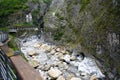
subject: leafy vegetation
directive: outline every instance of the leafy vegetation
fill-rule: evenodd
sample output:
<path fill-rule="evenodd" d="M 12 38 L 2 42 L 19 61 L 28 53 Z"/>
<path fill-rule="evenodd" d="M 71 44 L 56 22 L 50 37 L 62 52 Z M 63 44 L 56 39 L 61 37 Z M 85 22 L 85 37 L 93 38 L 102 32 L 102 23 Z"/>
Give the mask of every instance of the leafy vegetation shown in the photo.
<path fill-rule="evenodd" d="M 64 20 L 64 17 L 59 14 L 61 13 L 56 13 L 55 15 L 58 19 L 63 20 Z"/>
<path fill-rule="evenodd" d="M 42 0 L 45 2 L 43 3 L 49 4 L 53 1 L 51 0 Z"/>
<path fill-rule="evenodd" d="M 9 36 L 11 39 L 9 43 L 8 42 L 8 46 L 14 50 L 18 50 L 18 48 L 16 44 L 16 40 L 14 36 L 15 35 L 9 35 Z"/>
<path fill-rule="evenodd" d="M 81 10 L 84 10 L 86 6 L 90 3 L 90 0 L 81 0 Z"/>
<path fill-rule="evenodd" d="M 13 26 L 17 27 L 28 27 L 32 26 L 32 23 L 25 22 L 21 24 L 18 23 Z"/>
<path fill-rule="evenodd" d="M 54 40 L 58 41 L 61 40 L 61 39 L 63 35 L 64 34 L 62 30 L 58 29 L 57 30 L 55 33 L 54 35 L 53 33 L 54 37 L 53 35 Z"/>
<path fill-rule="evenodd" d="M 39 10 L 37 9 L 32 12 L 33 19 L 33 23 L 35 26 L 39 26 L 38 17 L 37 19 L 39 12 Z"/>
<path fill-rule="evenodd" d="M 19 10 L 23 10 L 27 8 L 27 6 L 23 4 L 28 0 L 3 0 L 1 1 L 0 2 L 0 26 L 3 26 L 4 24 L 4 26 L 8 24 L 7 21 L 9 19 L 7 19 L 9 15 Z"/>
<path fill-rule="evenodd" d="M 0 28 L 0 32 L 1 31 L 5 32 L 9 30 L 6 28 Z"/>

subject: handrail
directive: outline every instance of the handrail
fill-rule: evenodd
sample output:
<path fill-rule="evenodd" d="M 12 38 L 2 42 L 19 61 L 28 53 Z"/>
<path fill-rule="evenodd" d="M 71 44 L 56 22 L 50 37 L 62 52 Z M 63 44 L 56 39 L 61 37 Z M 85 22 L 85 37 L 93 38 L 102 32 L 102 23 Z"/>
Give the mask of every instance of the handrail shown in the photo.
<path fill-rule="evenodd" d="M 11 65 L 11 61 L 10 60 L 0 48 L 0 72 L 1 70 L 0 74 L 2 75 L 2 79 L 5 80 L 17 80 L 17 77 L 13 71 Z"/>
<path fill-rule="evenodd" d="M 2 80 L 42 80 L 42 78 L 39 72 L 38 72 L 31 66 L 19 55 L 14 55 L 13 51 L 7 46 L 2 46 L 1 48 L 0 46 L 1 50 L 0 57 L 1 55 L 0 59 L 4 59 L 1 61 L 5 61 L 6 63 L 5 64 L 1 64 L 1 66 L 5 65 L 6 66 L 5 69 L 1 68 L 1 71 L 4 72 L 2 76 L 4 79 Z M 14 73 L 10 67 L 11 63 L 16 71 L 16 74 Z M 4 56 L 1 56 L 2 55 Z M 13 74 L 10 74 L 11 73 Z M 19 76 L 16 76 L 17 75 Z"/>

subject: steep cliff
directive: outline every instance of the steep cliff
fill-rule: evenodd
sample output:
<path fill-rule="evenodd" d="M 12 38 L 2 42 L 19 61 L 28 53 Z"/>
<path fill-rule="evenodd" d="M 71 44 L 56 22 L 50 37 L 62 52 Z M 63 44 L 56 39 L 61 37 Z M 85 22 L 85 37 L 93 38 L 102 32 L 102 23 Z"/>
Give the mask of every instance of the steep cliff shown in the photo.
<path fill-rule="evenodd" d="M 90 54 L 96 57 L 101 63 L 101 64 L 105 66 L 106 71 L 107 75 L 114 75 L 114 76 L 118 74 L 117 72 L 120 72 L 120 58 L 120 33 L 120 19 L 119 21 L 120 15 L 120 1 L 118 0 L 74 0 L 53 0 L 50 6 L 50 8 L 48 12 L 46 14 L 44 18 L 44 25 L 46 33 L 46 37 L 50 37 L 48 38 L 46 38 L 46 40 L 58 43 L 64 45 L 69 46 L 74 49 L 76 48 L 86 53 L 86 54 Z M 111 79 L 116 77 L 114 77 L 108 76 L 111 78 Z"/>

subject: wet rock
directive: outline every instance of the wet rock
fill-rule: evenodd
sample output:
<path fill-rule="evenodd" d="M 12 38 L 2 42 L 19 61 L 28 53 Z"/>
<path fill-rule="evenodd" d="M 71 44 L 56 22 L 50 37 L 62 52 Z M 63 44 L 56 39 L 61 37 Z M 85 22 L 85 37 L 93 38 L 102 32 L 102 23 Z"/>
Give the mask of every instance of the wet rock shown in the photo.
<path fill-rule="evenodd" d="M 60 76 L 62 73 L 59 69 L 55 68 L 51 68 L 48 72 L 48 73 L 52 78 L 56 78 Z"/>
<path fill-rule="evenodd" d="M 56 79 L 59 80 L 64 80 L 66 79 L 62 76 L 60 76 Z"/>

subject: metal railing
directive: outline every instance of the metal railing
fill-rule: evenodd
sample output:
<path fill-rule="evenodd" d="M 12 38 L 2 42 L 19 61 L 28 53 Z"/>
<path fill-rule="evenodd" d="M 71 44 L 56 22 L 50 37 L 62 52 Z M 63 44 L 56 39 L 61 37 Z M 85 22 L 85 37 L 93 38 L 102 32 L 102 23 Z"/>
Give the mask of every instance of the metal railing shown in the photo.
<path fill-rule="evenodd" d="M 0 74 L 2 78 L 2 80 L 18 80 L 16 75 L 12 68 L 11 61 L 10 60 L 0 48 Z"/>

